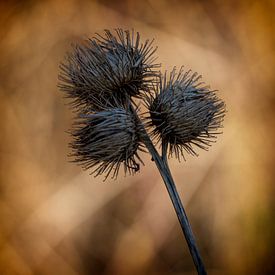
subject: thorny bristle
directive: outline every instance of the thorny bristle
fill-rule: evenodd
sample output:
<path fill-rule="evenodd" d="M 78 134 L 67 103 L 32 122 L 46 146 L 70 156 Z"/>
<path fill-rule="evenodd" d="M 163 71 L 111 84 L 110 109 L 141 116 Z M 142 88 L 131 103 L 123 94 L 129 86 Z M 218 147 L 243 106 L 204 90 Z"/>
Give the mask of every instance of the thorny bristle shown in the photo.
<path fill-rule="evenodd" d="M 113 178 L 117 177 L 121 164 L 123 164 L 125 173 L 133 174 L 139 170 L 140 166 L 138 162 L 143 163 L 138 154 L 138 150 L 143 151 L 138 134 L 138 124 L 135 117 L 130 110 L 126 110 L 122 108 L 115 108 L 111 109 L 107 109 L 104 111 L 83 115 L 76 120 L 75 127 L 72 132 L 73 140 L 70 145 L 73 152 L 71 155 L 74 159 L 74 161 L 80 164 L 85 169 L 97 167 L 91 172 L 96 176 L 106 173 L 106 179 L 111 173 L 113 170 Z"/>
<path fill-rule="evenodd" d="M 179 160 L 181 156 L 184 158 L 184 151 L 193 155 L 197 155 L 193 147 L 195 146 L 207 150 L 215 140 L 220 128 L 222 128 L 222 124 L 225 112 L 225 103 L 216 96 L 215 91 L 209 90 L 209 87 L 203 86 L 204 82 L 200 82 L 201 77 L 196 73 L 192 73 L 190 70 L 185 73 L 182 66 L 180 70 L 177 74 L 175 67 L 168 78 L 166 73 L 162 76 L 158 85 L 155 85 L 154 94 L 146 95 L 146 104 L 149 110 L 149 115 L 147 118 L 147 127 L 154 127 L 150 134 L 159 142 L 160 140 L 169 144 L 169 155 L 174 154 Z"/>
<path fill-rule="evenodd" d="M 84 109 L 93 107 L 95 111 L 101 110 L 101 106 L 107 101 L 113 101 L 113 97 L 122 104 L 127 97 L 140 97 L 142 91 L 148 91 L 152 85 L 152 80 L 157 74 L 156 69 L 160 65 L 155 63 L 154 54 L 156 50 L 152 45 L 153 41 L 146 40 L 143 44 L 140 40 L 140 34 L 120 29 L 115 29 L 115 35 L 106 29 L 104 37 L 98 34 L 93 38 L 86 41 L 81 45 L 74 46 L 73 52 L 67 55 L 67 61 L 60 65 L 61 72 L 59 76 L 59 88 L 65 92 L 66 96 L 72 100 L 73 107 Z"/>

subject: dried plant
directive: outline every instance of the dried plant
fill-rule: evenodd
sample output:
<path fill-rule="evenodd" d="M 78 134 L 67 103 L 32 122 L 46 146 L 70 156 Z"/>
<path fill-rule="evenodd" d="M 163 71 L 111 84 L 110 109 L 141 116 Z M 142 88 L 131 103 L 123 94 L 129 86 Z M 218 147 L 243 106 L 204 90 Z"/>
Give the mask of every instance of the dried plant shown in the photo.
<path fill-rule="evenodd" d="M 114 98 L 121 103 L 125 103 L 126 99 L 130 97 L 141 97 L 142 90 L 148 92 L 152 86 L 153 78 L 159 73 L 155 70 L 160 66 L 154 63 L 155 59 L 153 55 L 157 49 L 152 46 L 153 41 L 146 40 L 145 43 L 141 43 L 139 33 L 130 32 L 117 29 L 115 36 L 107 29 L 104 37 L 98 34 L 92 39 L 86 40 L 83 44 L 73 46 L 73 52 L 67 54 L 66 61 L 60 65 L 61 72 L 59 76 L 60 82 L 59 86 L 68 98 L 71 98 L 73 107 L 86 107 L 98 110 L 104 108 L 107 102 L 111 101 L 112 105 Z"/>
<path fill-rule="evenodd" d="M 70 144 L 74 161 L 82 165 L 84 169 L 91 169 L 95 176 L 105 173 L 107 178 L 111 173 L 116 178 L 122 163 L 125 172 L 132 174 L 139 170 L 139 163 L 143 163 L 138 154 L 146 146 L 156 164 L 163 179 L 177 215 L 195 265 L 199 274 L 207 274 L 200 255 L 187 217 L 179 196 L 168 165 L 167 155 L 175 155 L 179 160 L 185 151 L 196 156 L 193 145 L 207 150 L 218 134 L 221 127 L 225 111 L 225 104 L 217 97 L 216 93 L 199 81 L 201 77 L 196 73 L 184 72 L 183 66 L 177 74 L 175 68 L 168 77 L 166 72 L 163 76 L 155 70 L 159 65 L 154 63 L 155 59 L 153 55 L 156 49 L 152 47 L 152 41 L 147 40 L 144 44 L 140 42 L 140 34 L 116 29 L 114 35 L 107 29 L 104 36 L 98 35 L 92 39 L 88 40 L 82 45 L 75 46 L 72 53 L 67 55 L 67 61 L 61 65 L 60 82 L 59 87 L 72 101 L 72 105 L 78 114 L 72 134 L 73 140 Z M 132 98 L 139 98 L 148 108 L 147 118 L 142 118 L 139 113 Z M 162 151 L 160 156 L 153 143 L 152 139 L 161 144 Z"/>
<path fill-rule="evenodd" d="M 142 145 L 139 136 L 138 123 L 132 112 L 128 109 L 114 107 L 100 112 L 83 115 L 76 120 L 75 127 L 71 135 L 75 138 L 71 144 L 70 144 L 73 151 L 71 155 L 77 163 L 81 164 L 83 168 L 88 169 L 96 167 L 92 172 L 97 176 L 106 173 L 106 178 L 113 172 L 113 177 L 117 177 L 118 172 L 121 164 L 123 164 L 125 173 L 133 174 L 139 170 L 139 162 L 143 163 L 138 154 L 138 150 L 142 150 Z"/>
<path fill-rule="evenodd" d="M 153 94 L 148 94 L 146 104 L 149 111 L 147 126 L 153 129 L 151 136 L 157 139 L 157 142 L 167 143 L 169 147 L 169 155 L 175 154 L 178 159 L 184 156 L 184 151 L 193 155 L 197 155 L 194 149 L 194 146 L 207 150 L 215 140 L 222 123 L 225 111 L 225 104 L 216 96 L 214 91 L 209 90 L 209 87 L 203 86 L 204 82 L 200 82 L 201 76 L 196 73 L 192 73 L 191 70 L 184 72 L 183 66 L 177 74 L 175 67 L 167 79 L 167 73 L 160 77 L 160 82 L 155 85 Z"/>

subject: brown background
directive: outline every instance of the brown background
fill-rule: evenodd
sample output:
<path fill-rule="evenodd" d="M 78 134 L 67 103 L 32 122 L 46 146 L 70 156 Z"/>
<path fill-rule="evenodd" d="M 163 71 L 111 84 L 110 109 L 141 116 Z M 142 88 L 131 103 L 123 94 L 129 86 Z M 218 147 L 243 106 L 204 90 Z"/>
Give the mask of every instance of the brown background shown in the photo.
<path fill-rule="evenodd" d="M 180 163 L 172 159 L 171 166 L 180 193 L 186 207 L 202 253 L 210 274 L 274 274 L 275 265 L 274 158 L 273 148 L 275 133 L 274 127 L 275 47 L 275 5 L 271 1 L 181 1 L 177 0 L 119 1 L 1 1 L 0 84 L 0 162 L 0 274 L 51 274 L 55 275 L 96 274 L 195 274 L 193 265 L 166 191 L 156 168 L 147 155 L 143 156 L 146 165 L 136 177 L 121 177 L 115 182 L 102 183 L 102 178 L 95 179 L 67 159 L 69 137 L 65 132 L 72 124 L 72 115 L 57 87 L 58 66 L 72 43 L 108 28 L 122 27 L 128 29 L 134 28 L 140 32 L 143 38 L 155 38 L 158 49 L 158 61 L 162 63 L 163 70 L 183 65 L 202 74 L 205 81 L 211 85 L 226 102 L 228 111 L 224 125 L 224 133 L 209 152 L 200 152 L 199 158 L 187 157 L 187 161 Z"/>

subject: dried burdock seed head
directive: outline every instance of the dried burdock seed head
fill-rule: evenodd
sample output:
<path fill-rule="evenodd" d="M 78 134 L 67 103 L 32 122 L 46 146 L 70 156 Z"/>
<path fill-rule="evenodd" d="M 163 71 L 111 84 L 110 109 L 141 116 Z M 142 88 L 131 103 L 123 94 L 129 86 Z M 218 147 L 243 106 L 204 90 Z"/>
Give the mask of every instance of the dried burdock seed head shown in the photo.
<path fill-rule="evenodd" d="M 106 179 L 113 171 L 113 177 L 117 177 L 121 163 L 124 167 L 124 171 L 132 174 L 138 171 L 140 167 L 138 161 L 143 163 L 138 154 L 139 150 L 143 151 L 138 135 L 138 124 L 135 117 L 131 111 L 121 108 L 114 108 L 99 112 L 83 115 L 76 120 L 75 127 L 72 132 L 73 140 L 70 145 L 73 153 L 70 155 L 74 157 L 74 161 L 82 165 L 83 169 L 95 168 L 92 172 L 96 176 L 106 173 Z"/>
<path fill-rule="evenodd" d="M 148 126 L 153 126 L 154 128 L 151 133 L 157 140 L 168 143 L 170 156 L 173 153 L 179 160 L 181 155 L 184 159 L 184 151 L 189 153 L 195 155 L 194 146 L 207 150 L 218 134 L 224 117 L 225 109 L 225 104 L 216 96 L 215 91 L 211 91 L 207 86 L 203 86 L 203 82 L 200 82 L 201 76 L 190 71 L 184 72 L 182 67 L 177 74 L 175 67 L 168 78 L 166 73 L 161 78 L 160 84 L 155 86 L 155 93 L 147 97 L 146 103 L 149 110 L 149 115 Z"/>
<path fill-rule="evenodd" d="M 184 156 L 184 151 L 196 155 L 193 145 L 207 150 L 218 134 L 225 114 L 225 104 L 209 88 L 199 81 L 201 77 L 190 71 L 184 72 L 182 67 L 178 73 L 173 69 L 168 78 L 166 73 L 162 76 L 155 70 L 160 66 L 155 63 L 154 55 L 156 49 L 152 47 L 152 41 L 147 40 L 141 44 L 139 33 L 129 32 L 117 28 L 113 34 L 108 29 L 103 36 L 99 35 L 86 41 L 81 45 L 76 45 L 72 53 L 68 54 L 67 61 L 61 65 L 60 82 L 59 87 L 72 101 L 72 105 L 78 115 L 71 133 L 73 138 L 71 145 L 73 161 L 79 164 L 85 169 L 92 169 L 92 174 L 96 175 L 106 174 L 105 180 L 112 173 L 113 179 L 117 177 L 120 167 L 124 166 L 124 172 L 132 174 L 140 170 L 139 163 L 143 163 L 138 154 L 146 146 L 156 164 L 162 177 L 176 212 L 196 268 L 199 274 L 207 274 L 196 244 L 191 228 L 171 174 L 167 160 L 167 153 L 174 154 L 179 159 Z M 139 117 L 136 102 L 133 98 L 143 99 L 148 109 L 147 123 Z M 162 143 L 162 155 L 157 151 L 149 135 Z M 151 130 L 150 135 L 146 130 L 146 126 Z"/>
<path fill-rule="evenodd" d="M 67 55 L 67 61 L 60 66 L 61 72 L 59 76 L 60 82 L 59 86 L 61 90 L 65 92 L 67 96 L 72 99 L 72 102 L 75 107 L 92 107 L 96 110 L 100 110 L 100 106 L 104 105 L 105 101 L 113 103 L 112 97 L 124 104 L 126 98 L 136 97 L 140 97 L 142 91 L 148 91 L 152 85 L 152 81 L 157 74 L 155 69 L 159 67 L 155 62 L 154 54 L 156 50 L 152 45 L 153 41 L 146 40 L 143 44 L 140 40 L 140 36 L 138 32 L 136 33 L 120 29 L 116 29 L 113 35 L 108 29 L 103 36 L 97 34 L 93 39 L 89 39 L 82 44 L 74 46 L 73 52 Z"/>

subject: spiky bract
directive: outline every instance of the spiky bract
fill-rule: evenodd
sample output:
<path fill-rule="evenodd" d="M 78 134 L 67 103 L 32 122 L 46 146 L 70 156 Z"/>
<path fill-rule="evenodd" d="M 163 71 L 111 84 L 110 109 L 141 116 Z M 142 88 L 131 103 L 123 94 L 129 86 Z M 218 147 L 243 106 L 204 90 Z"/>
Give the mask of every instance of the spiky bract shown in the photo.
<path fill-rule="evenodd" d="M 177 158 L 184 157 L 184 151 L 189 153 L 195 155 L 194 146 L 207 150 L 218 134 L 222 123 L 225 111 L 225 104 L 216 96 L 215 91 L 210 91 L 208 86 L 202 86 L 203 82 L 198 81 L 202 78 L 197 74 L 190 71 L 184 72 L 182 67 L 177 74 L 175 67 L 168 78 L 166 73 L 161 78 L 160 84 L 155 86 L 155 93 L 151 96 L 147 96 L 147 104 L 149 111 L 149 126 L 155 127 L 151 134 L 160 141 L 168 143 L 170 155 L 174 153 Z"/>
<path fill-rule="evenodd" d="M 106 106 L 106 102 L 113 104 L 113 98 L 123 104 L 127 98 L 136 97 L 140 97 L 142 91 L 148 91 L 152 85 L 152 80 L 156 75 L 155 69 L 160 65 L 154 64 L 155 60 L 153 56 L 156 48 L 152 47 L 153 41 L 146 40 L 143 44 L 140 40 L 140 36 L 138 32 L 136 33 L 120 29 L 116 29 L 114 34 L 105 29 L 105 36 L 98 35 L 92 39 L 88 39 L 84 44 L 74 46 L 73 52 L 67 55 L 67 62 L 60 65 L 61 71 L 59 78 L 61 82 L 58 86 L 65 92 L 67 97 L 71 98 L 74 107 L 89 108 L 93 107 L 94 110 L 102 110 L 101 106 Z"/>
<path fill-rule="evenodd" d="M 125 173 L 128 172 L 132 174 L 139 170 L 138 160 L 142 163 L 138 155 L 138 150 L 142 150 L 138 134 L 138 125 L 134 115 L 128 110 L 121 108 L 112 108 L 101 112 L 83 115 L 75 122 L 75 128 L 72 132 L 73 140 L 71 144 L 70 144 L 73 151 L 72 156 L 74 157 L 74 161 L 80 163 L 84 169 L 87 169 L 96 167 L 92 172 L 95 176 L 106 173 L 106 179 L 113 170 L 113 177 L 117 176 L 121 164 L 123 164 Z"/>

